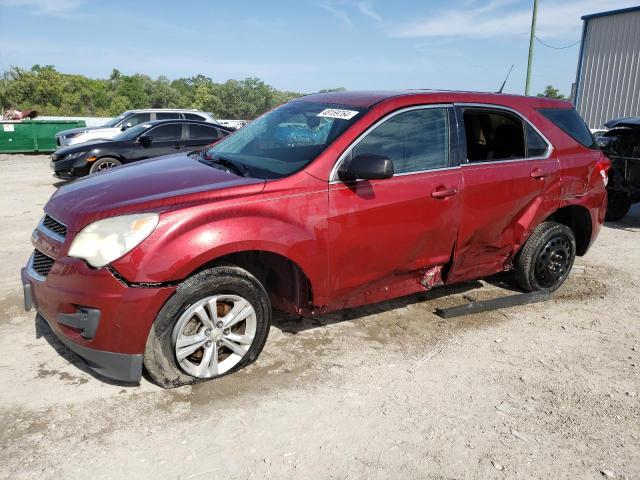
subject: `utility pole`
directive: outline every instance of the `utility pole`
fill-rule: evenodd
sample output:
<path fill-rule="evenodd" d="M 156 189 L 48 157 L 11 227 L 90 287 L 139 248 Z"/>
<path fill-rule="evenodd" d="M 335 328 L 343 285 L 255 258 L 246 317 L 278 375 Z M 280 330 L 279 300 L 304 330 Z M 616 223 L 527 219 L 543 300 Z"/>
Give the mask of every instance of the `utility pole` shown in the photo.
<path fill-rule="evenodd" d="M 528 56 L 528 60 L 526 80 L 525 91 L 525 95 L 529 95 L 533 55 L 535 36 L 537 13 L 537 0 L 533 0 L 533 10 L 531 26 L 530 38 Z"/>

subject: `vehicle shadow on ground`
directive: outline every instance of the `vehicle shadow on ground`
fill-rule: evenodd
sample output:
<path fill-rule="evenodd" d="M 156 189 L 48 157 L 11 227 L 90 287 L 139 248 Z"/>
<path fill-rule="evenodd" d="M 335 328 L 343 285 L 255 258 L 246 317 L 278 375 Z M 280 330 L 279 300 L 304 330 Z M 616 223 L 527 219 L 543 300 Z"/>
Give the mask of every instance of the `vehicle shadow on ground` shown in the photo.
<path fill-rule="evenodd" d="M 463 294 L 484 287 L 479 281 L 471 281 L 450 286 L 442 287 L 379 303 L 330 313 L 314 317 L 306 317 L 283 313 L 278 311 L 274 312 L 273 326 L 286 333 L 295 334 L 311 329 L 324 327 L 328 325 L 354 320 L 402 308 L 418 303 L 430 301 L 457 294 Z M 501 275 L 490 279 L 489 283 L 500 288 L 516 289 L 506 281 L 506 277 Z"/>
<path fill-rule="evenodd" d="M 114 386 L 129 387 L 137 387 L 138 383 L 121 382 L 103 376 L 90 369 L 83 359 L 64 345 L 57 337 L 45 320 L 38 315 L 35 315 L 35 335 L 37 339 L 44 338 L 50 346 L 54 348 L 59 355 L 79 370 L 92 376 L 101 382 Z"/>

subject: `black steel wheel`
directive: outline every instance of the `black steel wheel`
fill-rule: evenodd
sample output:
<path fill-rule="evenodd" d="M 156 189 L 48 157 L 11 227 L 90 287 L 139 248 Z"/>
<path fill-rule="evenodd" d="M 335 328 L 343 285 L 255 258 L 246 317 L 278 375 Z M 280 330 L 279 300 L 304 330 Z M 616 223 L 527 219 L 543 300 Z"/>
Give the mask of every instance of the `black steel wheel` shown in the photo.
<path fill-rule="evenodd" d="M 571 229 L 565 225 L 554 222 L 544 222 L 536 228 L 521 250 L 517 257 L 515 266 L 518 283 L 526 291 L 554 291 L 562 285 L 568 276 L 574 262 L 576 253 L 575 237 Z"/>

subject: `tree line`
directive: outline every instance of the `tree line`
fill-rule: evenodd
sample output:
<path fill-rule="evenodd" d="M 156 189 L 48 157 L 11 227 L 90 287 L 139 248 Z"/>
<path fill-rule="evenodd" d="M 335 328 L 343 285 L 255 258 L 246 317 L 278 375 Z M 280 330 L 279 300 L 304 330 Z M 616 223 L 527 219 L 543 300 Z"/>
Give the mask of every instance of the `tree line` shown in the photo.
<path fill-rule="evenodd" d="M 271 108 L 303 94 L 298 92 L 280 91 L 254 77 L 217 83 L 207 76 L 199 75 L 171 80 L 163 75 L 155 79 L 143 74 L 124 75 L 115 68 L 107 79 L 95 79 L 75 74 L 68 74 L 57 71 L 54 66 L 35 65 L 29 70 L 13 66 L 4 71 L 0 77 L 0 107 L 4 110 L 11 107 L 36 110 L 40 115 L 65 116 L 98 116 L 111 117 L 130 109 L 145 108 L 193 108 L 213 113 L 217 118 L 253 119 Z M 327 89 L 327 91 L 344 89 Z"/>
<path fill-rule="evenodd" d="M 35 65 L 29 70 L 13 66 L 0 75 L 0 107 L 3 111 L 10 107 L 35 110 L 41 115 L 112 117 L 129 109 L 144 108 L 193 108 L 212 113 L 218 118 L 241 119 L 253 119 L 271 108 L 303 94 L 298 92 L 280 91 L 254 77 L 217 83 L 210 77 L 199 75 L 171 80 L 162 75 L 155 79 L 143 74 L 124 75 L 115 68 L 108 79 L 95 79 L 75 74 L 68 74 L 57 71 L 54 66 Z M 537 95 L 553 98 L 566 98 L 551 86 L 547 86 L 544 92 Z M 330 88 L 320 92 L 343 90 L 343 88 Z"/>

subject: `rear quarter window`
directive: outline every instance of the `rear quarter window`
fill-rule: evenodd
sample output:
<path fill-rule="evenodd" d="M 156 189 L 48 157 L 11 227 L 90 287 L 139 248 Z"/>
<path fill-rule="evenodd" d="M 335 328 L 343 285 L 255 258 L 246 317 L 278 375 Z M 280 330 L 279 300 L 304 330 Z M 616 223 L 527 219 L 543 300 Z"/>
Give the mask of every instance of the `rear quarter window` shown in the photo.
<path fill-rule="evenodd" d="M 594 138 L 586 124 L 575 109 L 538 109 L 539 112 L 579 143 L 585 147 L 595 149 L 599 148 Z"/>

